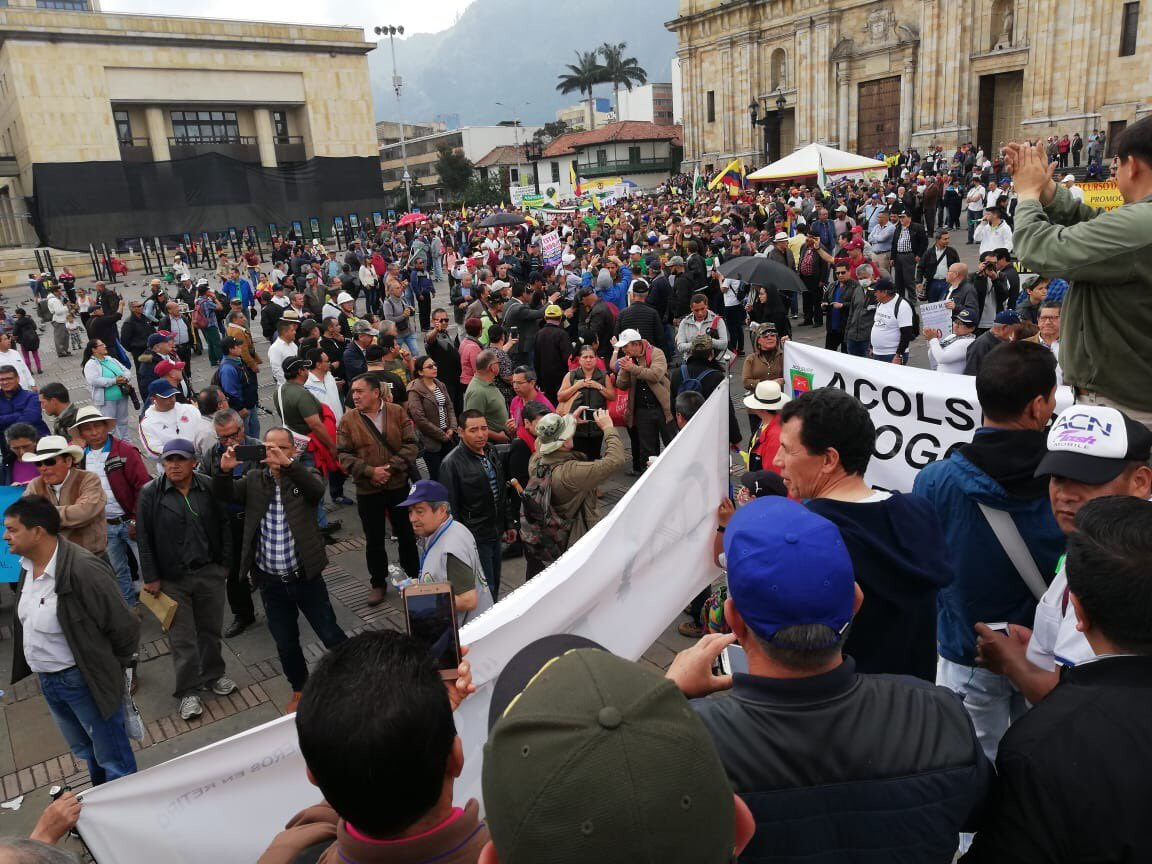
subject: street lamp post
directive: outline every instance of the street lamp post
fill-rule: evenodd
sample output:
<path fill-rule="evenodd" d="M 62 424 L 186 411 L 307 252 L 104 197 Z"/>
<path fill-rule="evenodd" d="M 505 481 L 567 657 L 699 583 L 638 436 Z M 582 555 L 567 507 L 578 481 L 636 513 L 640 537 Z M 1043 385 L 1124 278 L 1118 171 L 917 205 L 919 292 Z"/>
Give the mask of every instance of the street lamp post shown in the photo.
<path fill-rule="evenodd" d="M 780 148 L 780 134 L 782 127 L 782 117 L 787 101 L 782 92 L 782 88 L 777 88 L 777 96 L 775 100 L 775 112 L 770 113 L 767 95 L 763 97 L 764 105 L 764 117 L 759 116 L 760 106 L 754 101 L 749 104 L 748 108 L 753 129 L 758 125 L 763 127 L 763 145 L 765 164 L 770 164 L 774 161 L 770 146 L 770 128 L 774 128 L 776 135 L 777 148 Z M 774 157 L 778 159 L 782 154 L 778 154 Z"/>
<path fill-rule="evenodd" d="M 394 39 L 397 35 L 404 36 L 404 26 L 383 25 L 374 27 L 375 34 L 379 37 L 387 35 L 390 40 L 393 72 L 392 83 L 397 101 L 397 119 L 399 124 L 403 171 L 401 179 L 405 189 L 407 209 L 410 213 L 412 209 L 411 187 L 412 179 L 408 167 L 406 151 L 406 138 L 401 107 L 401 97 L 402 79 L 397 73 Z"/>

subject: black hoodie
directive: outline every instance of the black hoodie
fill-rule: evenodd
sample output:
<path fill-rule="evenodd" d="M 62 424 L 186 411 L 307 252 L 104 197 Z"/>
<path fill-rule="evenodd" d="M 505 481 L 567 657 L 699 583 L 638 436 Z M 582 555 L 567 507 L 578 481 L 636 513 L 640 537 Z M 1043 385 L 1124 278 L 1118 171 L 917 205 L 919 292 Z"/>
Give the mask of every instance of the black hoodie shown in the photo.
<path fill-rule="evenodd" d="M 904 674 L 935 682 L 937 652 L 936 629 L 936 598 L 938 590 L 952 582 L 953 573 L 947 558 L 943 532 L 933 506 L 920 495 L 895 493 L 882 502 L 857 503 L 818 499 L 805 502 L 809 509 L 833 522 L 839 528 L 852 561 L 856 581 L 864 595 L 864 602 L 854 619 L 844 651 L 855 659 L 858 671 L 873 674 Z"/>

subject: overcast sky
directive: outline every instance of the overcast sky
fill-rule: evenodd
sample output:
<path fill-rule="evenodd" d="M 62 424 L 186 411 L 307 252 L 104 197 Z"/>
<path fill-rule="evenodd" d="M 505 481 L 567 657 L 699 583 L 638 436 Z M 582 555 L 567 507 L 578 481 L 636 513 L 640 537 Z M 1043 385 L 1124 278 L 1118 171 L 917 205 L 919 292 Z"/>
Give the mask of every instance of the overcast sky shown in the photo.
<path fill-rule="evenodd" d="M 470 4 L 471 0 L 435 0 L 419 3 L 400 2 L 396 0 L 341 0 L 335 2 L 296 0 L 247 0 L 239 4 L 232 0 L 205 0 L 196 5 L 194 15 L 198 17 L 223 18 L 362 27 L 371 35 L 372 27 L 379 24 L 404 25 L 406 32 L 436 32 L 450 27 L 458 14 Z M 100 0 L 103 11 L 187 16 L 190 11 L 186 0 Z"/>

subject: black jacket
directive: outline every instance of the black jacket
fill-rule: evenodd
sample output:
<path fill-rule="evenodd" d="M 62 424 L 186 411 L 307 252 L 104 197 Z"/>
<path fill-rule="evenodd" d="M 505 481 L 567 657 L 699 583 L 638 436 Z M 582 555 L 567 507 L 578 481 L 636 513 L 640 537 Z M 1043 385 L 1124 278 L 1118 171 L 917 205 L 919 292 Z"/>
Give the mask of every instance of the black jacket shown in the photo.
<path fill-rule="evenodd" d="M 316 506 L 323 499 L 326 486 L 318 471 L 295 461 L 283 470 L 279 480 L 281 498 L 294 542 L 299 565 L 308 579 L 321 578 L 321 573 L 328 563 L 324 542 L 316 520 Z M 216 472 L 212 478 L 213 493 L 222 499 L 245 505 L 242 552 L 240 558 L 240 575 L 249 574 L 254 585 L 259 585 L 254 567 L 261 523 L 273 497 L 273 479 L 270 471 L 262 465 L 259 470 L 249 471 L 237 479 L 230 473 Z"/>
<path fill-rule="evenodd" d="M 990 330 L 977 338 L 968 348 L 966 358 L 965 375 L 976 376 L 986 356 L 993 350 L 1005 343 Z"/>
<path fill-rule="evenodd" d="M 611 339 L 614 334 L 614 316 L 606 301 L 598 300 L 582 320 L 579 333 L 582 338 L 590 338 L 590 334 L 595 334 L 598 340 L 598 354 L 606 360 L 611 356 L 613 349 Z"/>
<path fill-rule="evenodd" d="M 156 330 L 152 324 L 142 315 L 138 317 L 130 314 L 121 327 L 120 340 L 124 347 L 134 358 L 147 350 L 148 337 Z"/>
<path fill-rule="evenodd" d="M 522 301 L 514 300 L 509 303 L 504 315 L 503 325 L 506 332 L 512 327 L 518 327 L 518 343 L 515 347 L 515 354 L 533 355 L 535 343 L 539 330 L 543 326 L 544 308 L 533 308 Z"/>
<path fill-rule="evenodd" d="M 1009 727 L 999 746 L 997 761 L 998 782 L 989 804 L 988 818 L 962 863 L 1007 862 L 1026 864 L 1056 862 L 1144 862 L 1152 860 L 1152 833 L 1148 826 L 1149 790 L 1148 765 L 1152 763 L 1152 741 L 1147 732 L 1147 718 L 1152 710 L 1152 656 L 1114 656 L 1066 669 L 1060 684 L 1042 702 Z"/>
<path fill-rule="evenodd" d="M 802 860 L 807 864 L 839 864 L 858 861 L 951 862 L 959 831 L 975 829 L 992 777 L 992 768 L 983 753 L 962 702 L 952 691 L 908 677 L 858 675 L 853 660 L 848 656 L 840 666 L 828 673 L 801 679 L 773 679 L 737 673 L 730 696 L 692 702 L 709 731 L 735 791 L 745 800 L 756 820 L 756 834 L 739 859 L 746 864 Z"/>
<path fill-rule="evenodd" d="M 667 275 L 662 273 L 651 280 L 648 304 L 657 311 L 663 321 L 669 321 L 669 310 L 672 294 L 672 287 Z"/>
<path fill-rule="evenodd" d="M 918 257 L 922 257 L 927 249 L 929 242 L 926 231 L 922 224 L 914 221 L 908 226 L 909 238 L 911 246 L 911 252 Z M 903 227 L 898 224 L 892 239 L 892 254 L 895 255 L 898 240 L 903 231 Z"/>
<path fill-rule="evenodd" d="M 120 594 L 113 570 L 105 560 L 59 537 L 55 573 L 58 621 L 84 680 L 102 716 L 107 720 L 123 705 L 124 670 L 132 661 L 139 644 L 140 621 L 126 606 Z M 22 624 L 17 613 L 13 618 L 13 639 L 12 684 L 32 674 L 24 654 Z M 22 569 L 16 591 L 16 607 L 29 575 Z"/>
<path fill-rule="evenodd" d="M 948 266 L 959 262 L 959 254 L 957 250 L 950 246 L 941 251 L 934 244 L 921 255 L 921 260 L 917 269 L 917 280 L 926 284 L 932 280 L 942 257 L 946 260 Z"/>
<path fill-rule="evenodd" d="M 535 366 L 539 379 L 541 389 L 553 399 L 568 369 L 567 365 L 572 346 L 571 340 L 564 326 L 545 324 L 538 333 L 535 345 Z"/>
<path fill-rule="evenodd" d="M 494 447 L 488 445 L 487 454 L 495 468 L 497 494 L 494 500 L 489 480 L 480 458 L 461 443 L 447 455 L 441 464 L 439 481 L 447 488 L 450 495 L 451 512 L 456 519 L 469 529 L 478 543 L 497 542 L 502 532 L 513 526 L 509 520 L 506 491 L 506 472 L 502 457 Z"/>
<path fill-rule="evenodd" d="M 192 565 L 201 566 L 206 563 L 220 564 L 227 560 L 230 533 L 225 528 L 227 514 L 223 500 L 213 494 L 210 477 L 196 472 L 187 505 L 181 495 L 163 475 L 149 482 L 140 492 L 137 505 L 137 540 L 140 556 L 140 569 L 144 580 L 180 581 L 188 576 Z M 207 562 L 197 560 L 199 552 L 190 537 L 192 518 L 200 522 L 207 538 Z"/>
<path fill-rule="evenodd" d="M 615 332 L 617 336 L 625 329 L 636 329 L 646 341 L 667 354 L 668 350 L 665 344 L 665 329 L 663 321 L 659 312 L 647 302 L 634 302 L 621 311 L 616 321 Z"/>
<path fill-rule="evenodd" d="M 453 397 L 454 404 L 458 402 L 463 389 L 460 381 L 461 371 L 461 361 L 457 343 L 448 334 L 443 334 L 430 341 L 425 340 L 425 349 L 427 354 L 437 364 L 438 376 Z"/>

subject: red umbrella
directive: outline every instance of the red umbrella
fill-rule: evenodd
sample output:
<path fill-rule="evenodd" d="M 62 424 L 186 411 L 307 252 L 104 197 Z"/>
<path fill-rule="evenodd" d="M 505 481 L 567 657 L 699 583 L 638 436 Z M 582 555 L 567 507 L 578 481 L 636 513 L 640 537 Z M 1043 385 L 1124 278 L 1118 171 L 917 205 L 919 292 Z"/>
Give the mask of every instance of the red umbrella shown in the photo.
<path fill-rule="evenodd" d="M 426 214 L 418 212 L 412 212 L 404 215 L 397 223 L 397 227 L 403 227 L 423 221 L 428 218 Z"/>

